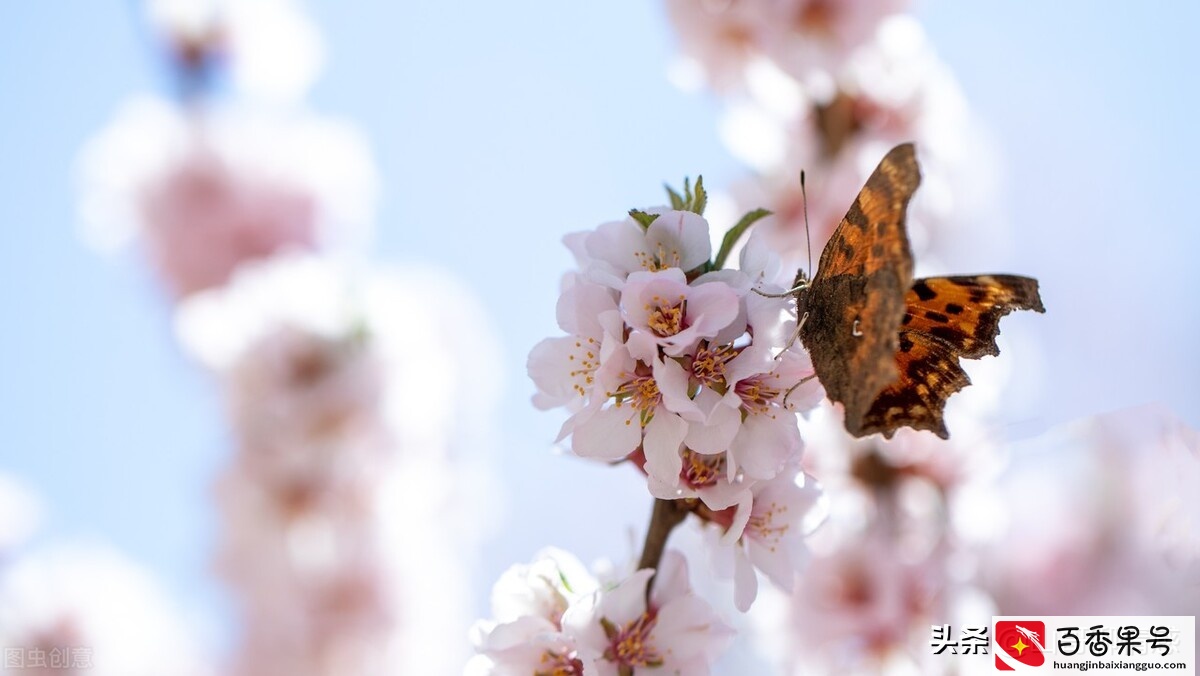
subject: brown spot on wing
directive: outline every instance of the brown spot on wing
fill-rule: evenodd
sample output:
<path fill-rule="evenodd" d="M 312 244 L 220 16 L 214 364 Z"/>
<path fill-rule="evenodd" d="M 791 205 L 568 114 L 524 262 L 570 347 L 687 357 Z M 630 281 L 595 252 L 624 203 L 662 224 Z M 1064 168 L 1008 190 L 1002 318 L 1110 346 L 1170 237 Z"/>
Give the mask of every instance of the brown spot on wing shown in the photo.
<path fill-rule="evenodd" d="M 851 420 L 847 417 L 847 429 L 857 437 L 879 432 L 889 439 L 901 427 L 932 431 L 944 440 L 950 436 L 944 421 L 944 407 L 950 396 L 970 384 L 970 379 L 960 365 L 957 356 L 944 343 L 921 332 L 905 330 L 900 332 L 900 341 L 911 346 L 907 351 L 897 351 L 895 361 L 900 377 L 882 390 L 855 428 L 850 427 Z"/>
<path fill-rule="evenodd" d="M 956 356 L 975 359 L 1000 352 L 994 340 L 999 333 L 999 318 L 1015 310 L 1044 311 L 1035 279 L 1013 275 L 979 275 L 971 276 L 937 277 L 916 280 L 906 295 L 904 325 L 906 329 L 923 332 L 945 343 Z"/>

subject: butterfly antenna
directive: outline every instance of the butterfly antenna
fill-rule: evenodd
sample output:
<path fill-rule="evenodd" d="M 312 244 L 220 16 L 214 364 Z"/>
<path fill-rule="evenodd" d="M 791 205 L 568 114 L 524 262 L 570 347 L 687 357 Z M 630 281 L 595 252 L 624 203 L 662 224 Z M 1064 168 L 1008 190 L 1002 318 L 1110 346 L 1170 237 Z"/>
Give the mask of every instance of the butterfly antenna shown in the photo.
<path fill-rule="evenodd" d="M 806 186 L 805 172 L 801 169 L 800 176 L 800 183 L 802 194 L 802 205 L 805 227 L 807 255 L 808 261 L 807 270 L 809 275 L 812 275 L 812 258 L 810 229 L 808 220 Z"/>

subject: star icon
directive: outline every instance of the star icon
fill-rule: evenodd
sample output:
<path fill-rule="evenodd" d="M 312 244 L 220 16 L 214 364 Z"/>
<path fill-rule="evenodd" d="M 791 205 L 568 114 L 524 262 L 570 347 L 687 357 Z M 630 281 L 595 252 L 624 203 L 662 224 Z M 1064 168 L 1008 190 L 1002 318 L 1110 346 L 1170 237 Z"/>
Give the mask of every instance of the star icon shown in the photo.
<path fill-rule="evenodd" d="M 1017 650 L 1020 657 L 1023 652 L 1023 650 L 1029 647 L 1027 644 L 1024 644 L 1022 639 L 1018 637 L 1018 641 L 1009 647 Z"/>

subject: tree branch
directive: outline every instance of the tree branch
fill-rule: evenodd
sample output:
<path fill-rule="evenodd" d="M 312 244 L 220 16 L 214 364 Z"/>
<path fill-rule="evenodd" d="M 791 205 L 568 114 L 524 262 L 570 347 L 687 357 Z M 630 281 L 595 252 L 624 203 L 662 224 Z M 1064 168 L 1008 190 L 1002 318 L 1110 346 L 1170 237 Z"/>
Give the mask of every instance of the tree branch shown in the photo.
<path fill-rule="evenodd" d="M 646 536 L 642 554 L 638 564 L 638 569 L 649 568 L 657 570 L 664 552 L 667 540 L 672 530 L 681 523 L 691 511 L 685 500 L 671 500 L 655 499 L 654 505 Z"/>

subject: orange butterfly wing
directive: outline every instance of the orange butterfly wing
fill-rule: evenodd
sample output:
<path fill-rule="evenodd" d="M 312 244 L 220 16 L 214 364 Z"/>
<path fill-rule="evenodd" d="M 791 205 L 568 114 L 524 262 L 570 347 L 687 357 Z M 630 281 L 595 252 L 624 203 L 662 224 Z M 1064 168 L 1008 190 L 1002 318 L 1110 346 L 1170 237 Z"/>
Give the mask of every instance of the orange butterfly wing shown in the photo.
<path fill-rule="evenodd" d="M 906 230 L 906 212 L 908 203 L 921 181 L 913 144 L 907 143 L 895 147 L 884 157 L 868 179 L 849 210 L 832 234 L 821 255 L 817 272 L 812 281 L 813 286 L 839 275 L 848 275 L 869 277 L 879 272 L 888 272 L 903 280 L 906 289 L 912 278 L 912 256 Z"/>
<path fill-rule="evenodd" d="M 932 431 L 942 438 L 950 436 L 944 422 L 944 407 L 950 396 L 971 383 L 959 362 L 960 358 L 976 358 L 1000 353 L 995 339 L 999 332 L 999 318 L 1015 310 L 1044 311 L 1036 279 L 1012 275 L 980 275 L 926 278 L 917 280 L 905 296 L 905 313 L 899 333 L 899 347 L 894 362 L 900 377 L 881 391 L 857 428 L 849 431 L 859 436 L 879 431 L 889 438 L 902 426 Z"/>

